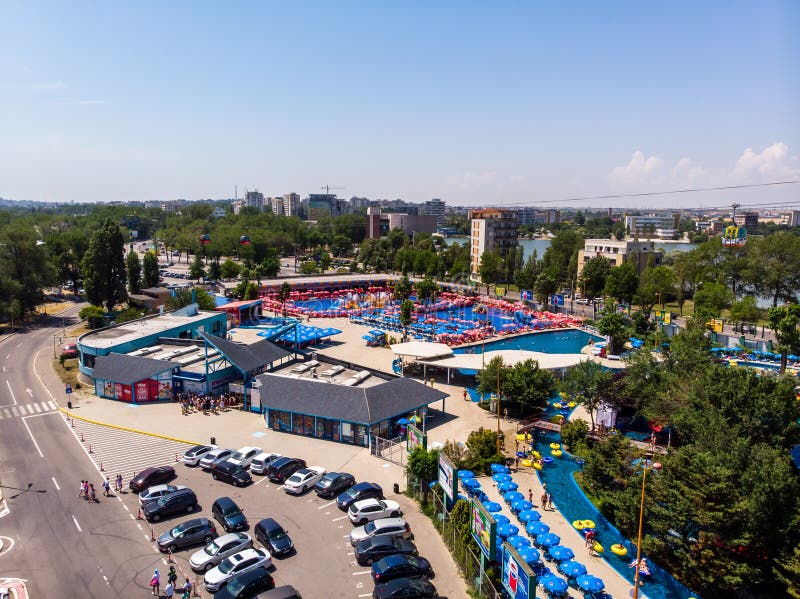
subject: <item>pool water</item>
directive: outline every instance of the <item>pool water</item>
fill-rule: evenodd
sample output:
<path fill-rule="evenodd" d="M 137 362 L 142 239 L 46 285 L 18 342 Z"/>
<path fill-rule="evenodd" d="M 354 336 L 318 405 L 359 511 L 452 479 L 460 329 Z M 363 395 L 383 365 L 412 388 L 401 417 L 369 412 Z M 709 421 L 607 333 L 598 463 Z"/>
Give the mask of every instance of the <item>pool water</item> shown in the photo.
<path fill-rule="evenodd" d="M 599 341 L 599 337 L 578 329 L 551 331 L 521 335 L 489 342 L 485 344 L 486 351 L 505 350 L 524 350 L 555 354 L 580 353 L 582 348 L 586 346 L 590 340 Z M 480 345 L 466 348 L 455 348 L 453 353 L 480 353 Z"/>
<path fill-rule="evenodd" d="M 606 548 L 602 557 L 633 586 L 634 572 L 628 565 L 635 557 L 636 549 L 634 544 L 623 536 L 588 500 L 573 479 L 573 473 L 581 468 L 566 452 L 563 457 L 545 466 L 539 475 L 541 481 L 545 483 L 558 509 L 570 523 L 576 520 L 591 519 L 596 523 L 597 540 Z M 641 588 L 642 593 L 650 599 L 685 599 L 698 596 L 653 562 L 648 560 L 651 576 L 644 578 L 644 584 Z M 583 538 L 576 529 L 573 535 L 562 540 L 562 544 L 572 547 L 576 554 L 576 560 L 586 563 L 590 559 L 584 545 Z M 540 432 L 535 437 L 535 447 L 543 455 L 550 455 L 549 443 L 561 441 L 558 433 Z M 609 548 L 617 542 L 628 548 L 628 554 L 622 557 L 615 555 Z"/>

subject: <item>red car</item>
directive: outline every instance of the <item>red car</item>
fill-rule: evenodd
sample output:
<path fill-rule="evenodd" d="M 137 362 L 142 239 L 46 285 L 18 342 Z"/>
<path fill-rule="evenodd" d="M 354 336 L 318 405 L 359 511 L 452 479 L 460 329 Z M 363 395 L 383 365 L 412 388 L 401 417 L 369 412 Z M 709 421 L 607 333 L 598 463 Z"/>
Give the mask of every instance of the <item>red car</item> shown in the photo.
<path fill-rule="evenodd" d="M 62 351 L 62 355 L 67 358 L 75 358 L 79 357 L 79 352 L 77 344 L 68 344 L 63 346 Z"/>
<path fill-rule="evenodd" d="M 162 466 L 158 467 L 150 467 L 143 470 L 130 480 L 129 485 L 132 492 L 137 493 L 148 487 L 158 484 L 165 483 L 174 479 L 176 475 L 173 467 L 169 466 Z"/>

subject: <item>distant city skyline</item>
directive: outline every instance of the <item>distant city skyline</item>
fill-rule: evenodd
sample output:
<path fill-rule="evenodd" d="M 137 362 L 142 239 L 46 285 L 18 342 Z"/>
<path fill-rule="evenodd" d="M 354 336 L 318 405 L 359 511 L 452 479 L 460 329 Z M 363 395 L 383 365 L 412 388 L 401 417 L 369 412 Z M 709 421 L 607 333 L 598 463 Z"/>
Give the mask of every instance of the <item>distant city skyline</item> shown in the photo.
<path fill-rule="evenodd" d="M 140 201 L 233 197 L 234 190 L 259 189 L 265 196 L 320 193 L 327 184 L 340 197 L 397 198 L 416 203 L 439 197 L 450 206 L 538 205 L 555 208 L 567 198 L 750 184 L 800 179 L 800 4 L 790 1 L 679 3 L 664 5 L 581 3 L 576 5 L 442 2 L 434 5 L 373 3 L 231 4 L 189 3 L 112 5 L 54 2 L 0 5 L 5 40 L 0 54 L 0 198 L 57 202 Z M 663 209 L 731 204 L 800 207 L 800 184 L 762 188 L 575 202 L 564 207 Z"/>

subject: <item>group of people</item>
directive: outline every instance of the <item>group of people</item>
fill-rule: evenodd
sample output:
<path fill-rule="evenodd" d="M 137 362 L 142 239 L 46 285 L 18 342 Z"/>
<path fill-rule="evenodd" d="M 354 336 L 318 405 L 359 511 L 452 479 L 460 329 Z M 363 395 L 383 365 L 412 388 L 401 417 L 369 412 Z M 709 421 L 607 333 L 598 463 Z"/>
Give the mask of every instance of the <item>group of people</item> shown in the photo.
<path fill-rule="evenodd" d="M 201 412 L 206 415 L 210 414 L 217 414 L 228 410 L 231 405 L 236 402 L 234 396 L 230 395 L 211 396 L 197 393 L 182 393 L 178 395 L 178 402 L 181 407 L 181 411 L 182 415 L 187 415 L 196 412 Z"/>
<path fill-rule="evenodd" d="M 186 576 L 184 585 L 179 590 L 176 586 L 178 576 L 174 565 L 171 565 L 167 577 L 167 584 L 164 590 L 164 596 L 168 599 L 173 599 L 176 595 L 176 591 L 182 591 L 181 599 L 190 599 L 193 587 L 190 579 Z M 151 589 L 151 594 L 157 597 L 161 597 L 160 586 L 160 574 L 158 569 L 155 569 L 150 581 L 149 585 Z"/>
<path fill-rule="evenodd" d="M 98 503 L 97 493 L 93 483 L 91 483 L 87 480 L 81 480 L 79 488 L 79 498 L 83 498 L 91 503 Z M 100 483 L 103 490 L 103 496 L 107 497 L 111 496 L 111 488 L 112 484 L 109 478 L 107 477 Z M 123 492 L 123 482 L 122 475 L 118 474 L 115 478 L 113 484 L 114 488 L 114 492 L 119 493 Z"/>

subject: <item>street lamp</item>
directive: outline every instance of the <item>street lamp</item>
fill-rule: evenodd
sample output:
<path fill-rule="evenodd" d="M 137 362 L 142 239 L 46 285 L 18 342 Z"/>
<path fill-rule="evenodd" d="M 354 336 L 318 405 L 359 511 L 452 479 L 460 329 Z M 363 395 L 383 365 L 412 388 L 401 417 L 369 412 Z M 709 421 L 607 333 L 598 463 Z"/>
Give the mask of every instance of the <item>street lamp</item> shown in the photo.
<path fill-rule="evenodd" d="M 646 459 L 643 467 L 642 484 L 640 506 L 639 522 L 637 540 L 637 546 L 636 559 L 634 563 L 635 572 L 634 577 L 633 599 L 638 599 L 639 595 L 640 569 L 641 559 L 641 548 L 643 528 L 643 524 L 646 476 L 648 469 L 660 470 L 662 466 L 659 462 L 654 462 L 648 467 Z"/>

